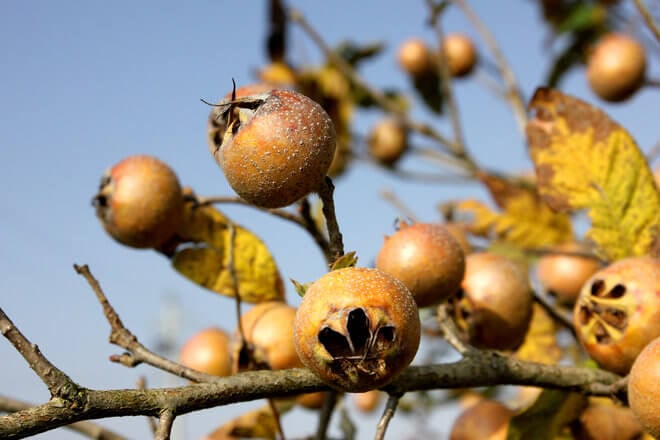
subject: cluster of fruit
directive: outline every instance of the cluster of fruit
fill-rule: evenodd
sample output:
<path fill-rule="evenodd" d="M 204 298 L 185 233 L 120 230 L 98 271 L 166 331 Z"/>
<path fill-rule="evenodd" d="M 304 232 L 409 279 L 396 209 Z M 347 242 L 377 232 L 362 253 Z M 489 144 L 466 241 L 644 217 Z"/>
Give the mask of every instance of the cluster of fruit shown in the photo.
<path fill-rule="evenodd" d="M 460 224 L 404 224 L 383 242 L 374 268 L 347 267 L 329 272 L 310 285 L 297 309 L 282 302 L 261 302 L 244 314 L 233 338 L 217 327 L 203 330 L 188 340 L 181 353 L 181 363 L 209 374 L 223 376 L 250 369 L 308 367 L 333 388 L 356 393 L 378 389 L 393 380 L 415 358 L 422 334 L 418 308 L 445 306 L 464 341 L 478 348 L 511 351 L 523 344 L 532 316 L 534 299 L 527 269 L 506 257 L 492 252 L 473 252 Z M 660 376 L 657 368 L 660 352 L 660 260 L 647 256 L 619 260 L 603 268 L 597 260 L 577 254 L 585 249 L 571 243 L 539 261 L 537 275 L 542 284 L 564 304 L 574 303 L 574 329 L 585 350 L 601 367 L 623 375 L 630 372 L 629 393 L 631 408 L 647 431 L 657 434 L 660 429 L 658 411 Z M 336 145 L 333 124 L 323 108 L 299 92 L 254 86 L 236 90 L 213 109 L 209 130 L 209 147 L 232 187 L 245 201 L 263 208 L 285 207 L 319 189 L 332 160 Z M 167 165 L 152 157 L 134 156 L 120 162 L 107 172 L 93 201 L 105 230 L 120 243 L 139 248 L 159 248 L 174 237 L 184 221 L 184 196 L 176 175 Z M 298 397 L 302 406 L 320 407 L 322 393 Z M 447 59 L 451 59 L 451 45 L 447 45 Z"/>

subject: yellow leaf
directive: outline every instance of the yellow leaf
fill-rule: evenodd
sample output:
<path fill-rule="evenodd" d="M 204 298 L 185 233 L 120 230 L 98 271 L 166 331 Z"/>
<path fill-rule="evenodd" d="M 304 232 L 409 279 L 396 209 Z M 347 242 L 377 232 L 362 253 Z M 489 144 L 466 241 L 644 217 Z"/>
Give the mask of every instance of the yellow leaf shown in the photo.
<path fill-rule="evenodd" d="M 544 389 L 535 403 L 525 411 L 516 415 L 511 419 L 507 436 L 507 440 L 522 440 L 527 439 L 552 440 L 558 437 L 566 425 L 577 418 L 587 403 L 587 397 L 576 393 L 571 393 L 561 390 Z"/>
<path fill-rule="evenodd" d="M 649 253 L 660 238 L 660 194 L 654 182 L 652 173 L 644 156 L 628 132 L 601 111 L 580 100 L 551 89 L 542 88 L 537 90 L 529 105 L 535 114 L 527 126 L 527 135 L 532 158 L 535 163 L 540 195 L 553 208 L 560 211 L 588 210 L 592 225 L 586 236 L 597 245 L 599 253 L 608 260 L 616 260 L 624 257 Z"/>
<path fill-rule="evenodd" d="M 563 242 L 572 239 L 572 232 L 570 220 L 566 215 L 553 212 L 536 194 L 533 190 L 521 187 L 510 193 L 502 202 L 503 212 L 495 212 L 484 204 L 474 200 L 465 200 L 458 203 L 456 207 L 459 215 L 468 214 L 473 217 L 469 227 L 472 234 L 493 238 L 498 238 L 515 245 L 525 248 L 536 248 Z"/>
<path fill-rule="evenodd" d="M 258 409 L 246 413 L 234 419 L 223 425 L 205 437 L 205 440 L 225 440 L 245 438 L 275 439 L 278 433 L 276 420 L 270 407 L 267 405 Z"/>
<path fill-rule="evenodd" d="M 562 358 L 562 352 L 557 342 L 556 335 L 556 323 L 544 308 L 535 302 L 534 307 L 532 320 L 523 344 L 517 350 L 515 355 L 518 359 L 546 364 L 555 364 Z"/>
<path fill-rule="evenodd" d="M 241 226 L 232 223 L 228 218 L 211 206 L 196 206 L 190 201 L 186 206 L 186 224 L 179 233 L 180 237 L 180 244 L 174 252 L 171 261 L 174 268 L 193 282 L 223 295 L 234 297 L 237 290 L 242 301 L 253 303 L 284 299 L 284 286 L 275 262 L 265 244 L 255 235 Z M 194 242 L 194 246 L 186 245 Z"/>

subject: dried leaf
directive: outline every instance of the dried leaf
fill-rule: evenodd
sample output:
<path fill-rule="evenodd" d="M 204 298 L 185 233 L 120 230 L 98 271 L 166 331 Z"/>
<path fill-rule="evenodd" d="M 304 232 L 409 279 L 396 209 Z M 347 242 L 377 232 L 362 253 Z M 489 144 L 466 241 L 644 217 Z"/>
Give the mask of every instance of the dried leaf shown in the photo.
<path fill-rule="evenodd" d="M 495 212 L 483 203 L 470 199 L 459 202 L 456 206 L 457 215 L 463 216 L 468 213 L 473 219 L 468 226 L 472 234 L 493 238 L 498 238 L 517 246 L 533 248 L 545 246 L 563 242 L 572 239 L 572 231 L 570 219 L 567 215 L 554 212 L 543 202 L 532 188 L 514 184 L 493 176 L 483 177 L 495 201 L 502 208 L 503 212 Z"/>
<path fill-rule="evenodd" d="M 193 282 L 223 295 L 234 297 L 237 289 L 242 301 L 253 303 L 274 300 L 283 300 L 285 291 L 276 263 L 264 243 L 255 235 L 241 226 L 233 224 L 228 218 L 211 206 L 196 206 L 192 202 L 186 204 L 186 225 L 179 233 L 182 243 L 186 244 L 194 243 L 194 246 L 178 246 L 171 259 L 174 268 Z M 235 276 L 236 286 L 231 271 L 231 265 Z"/>
<path fill-rule="evenodd" d="M 564 212 L 587 209 L 592 225 L 586 236 L 597 245 L 599 253 L 608 260 L 649 253 L 660 232 L 660 194 L 653 180 L 653 176 L 644 156 L 628 132 L 612 120 L 603 112 L 582 101 L 552 89 L 539 88 L 531 100 L 530 107 L 536 114 L 527 125 L 527 133 L 531 156 L 535 163 L 540 196 L 554 209 Z"/>
<path fill-rule="evenodd" d="M 267 405 L 257 409 L 246 413 L 234 419 L 223 425 L 205 437 L 205 440 L 237 440 L 243 438 L 276 439 L 278 433 L 276 420 L 270 407 Z M 278 406 L 278 411 L 283 412 Z"/>
<path fill-rule="evenodd" d="M 522 413 L 518 414 L 511 419 L 507 436 L 507 440 L 535 439 L 540 440 L 554 440 L 566 425 L 577 418 L 587 403 L 587 397 L 574 393 L 558 390 L 544 389 L 534 404 Z"/>

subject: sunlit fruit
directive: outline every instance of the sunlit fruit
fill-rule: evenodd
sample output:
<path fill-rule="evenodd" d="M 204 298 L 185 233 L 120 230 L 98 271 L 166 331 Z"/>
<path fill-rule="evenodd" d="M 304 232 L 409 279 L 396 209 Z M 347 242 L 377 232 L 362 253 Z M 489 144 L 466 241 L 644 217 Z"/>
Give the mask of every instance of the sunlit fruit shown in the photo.
<path fill-rule="evenodd" d="M 640 439 L 642 432 L 641 426 L 634 416 L 630 408 L 618 406 L 614 404 L 607 404 L 600 403 L 596 404 L 590 404 L 581 414 L 579 418 L 574 425 L 572 430 L 576 440 L 636 440 Z"/>
<path fill-rule="evenodd" d="M 628 397 L 630 406 L 635 416 L 642 426 L 644 430 L 656 438 L 660 438 L 660 337 L 657 337 L 646 346 L 638 356 L 634 362 L 630 372 L 628 384 Z"/>
<path fill-rule="evenodd" d="M 362 392 L 381 387 L 395 378 L 414 358 L 420 342 L 420 321 L 416 304 L 411 294 L 403 284 L 386 273 L 376 269 L 350 267 L 329 272 L 317 280 L 308 288 L 298 309 L 294 327 L 296 349 L 303 363 L 329 385 L 337 389 L 349 392 Z"/>
<path fill-rule="evenodd" d="M 576 334 L 587 352 L 601 367 L 619 374 L 627 374 L 635 359 L 642 349 L 652 340 L 660 335 L 660 260 L 646 255 L 618 260 L 595 274 L 586 282 L 574 307 L 574 323 Z"/>
<path fill-rule="evenodd" d="M 107 171 L 101 179 L 99 191 L 93 198 L 96 214 L 108 234 L 121 243 L 135 248 L 156 248 L 171 239 L 183 222 L 184 200 L 178 178 L 169 166 L 155 157 L 143 155 L 136 155 L 125 158 Z"/>
<path fill-rule="evenodd" d="M 453 425 L 449 436 L 450 440 L 506 440 L 510 420 L 514 412 L 500 402 L 484 399 L 465 410 L 455 421 Z"/>
<path fill-rule="evenodd" d="M 465 259 L 462 249 L 451 233 L 441 224 L 419 223 L 411 225 L 401 224 L 400 229 L 390 237 L 385 237 L 384 242 L 376 258 L 376 267 L 400 280 L 411 292 L 419 307 L 425 307 L 439 302 L 456 293 L 460 288 L 465 269 Z"/>
<path fill-rule="evenodd" d="M 228 334 L 220 328 L 214 327 L 210 327 L 196 333 L 187 340 L 181 349 L 179 356 L 181 364 L 204 373 L 216 376 L 227 376 L 232 374 L 232 366 L 230 352 L 230 338 Z"/>
<path fill-rule="evenodd" d="M 371 390 L 361 393 L 357 393 L 352 395 L 356 408 L 360 411 L 364 413 L 371 413 L 376 410 L 384 395 L 382 391 L 376 390 Z"/>
<path fill-rule="evenodd" d="M 410 38 L 402 43 L 397 52 L 397 60 L 402 69 L 410 75 L 414 77 L 424 76 L 435 69 L 433 56 L 430 49 L 424 41 L 418 38 Z"/>
<path fill-rule="evenodd" d="M 387 166 L 391 166 L 397 162 L 405 152 L 408 146 L 407 135 L 407 130 L 405 126 L 401 121 L 391 118 L 380 120 L 372 129 L 368 135 L 367 142 L 369 155 L 378 162 Z"/>
<path fill-rule="evenodd" d="M 558 252 L 544 255 L 539 259 L 537 267 L 537 274 L 540 282 L 547 290 L 556 296 L 560 303 L 573 304 L 577 298 L 585 282 L 596 272 L 601 268 L 599 261 L 594 258 L 566 254 L 573 253 L 587 253 L 588 249 L 584 246 L 577 243 L 568 243 L 554 248 Z"/>
<path fill-rule="evenodd" d="M 212 154 L 223 170 L 228 182 L 238 195 L 253 205 L 266 208 L 275 208 L 287 206 L 319 189 L 327 173 L 334 156 L 336 145 L 336 136 L 334 126 L 329 116 L 321 106 L 303 94 L 291 90 L 275 89 L 269 91 L 221 102 L 219 107 L 218 124 L 227 128 L 222 135 L 219 131 L 211 147 Z"/>
<path fill-rule="evenodd" d="M 471 38 L 463 34 L 455 33 L 453 34 L 447 34 L 443 40 L 442 47 L 449 70 L 450 74 L 454 77 L 463 77 L 469 74 L 473 69 L 476 64 L 477 58 L 477 53 Z"/>
<path fill-rule="evenodd" d="M 625 34 L 612 32 L 602 37 L 598 42 L 589 57 L 587 65 L 587 79 L 593 91 L 601 98 L 607 101 L 617 102 L 625 100 L 632 96 L 644 83 L 646 70 L 646 56 L 644 47 L 635 39 Z"/>
<path fill-rule="evenodd" d="M 487 252 L 480 252 L 467 255 L 465 274 L 459 292 L 448 299 L 449 311 L 464 338 L 476 347 L 489 349 L 510 350 L 517 348 L 523 341 L 527 332 L 532 315 L 533 297 L 528 277 L 518 264 L 501 255 Z"/>
<path fill-rule="evenodd" d="M 270 301 L 260 303 L 256 305 L 242 315 L 240 322 L 245 338 L 246 346 L 242 344 L 241 336 L 238 327 L 234 335 L 233 350 L 235 362 L 235 370 L 239 371 L 257 369 L 271 369 L 275 370 L 302 367 L 295 349 L 293 335 L 293 325 L 296 314 L 296 309 L 282 302 Z"/>

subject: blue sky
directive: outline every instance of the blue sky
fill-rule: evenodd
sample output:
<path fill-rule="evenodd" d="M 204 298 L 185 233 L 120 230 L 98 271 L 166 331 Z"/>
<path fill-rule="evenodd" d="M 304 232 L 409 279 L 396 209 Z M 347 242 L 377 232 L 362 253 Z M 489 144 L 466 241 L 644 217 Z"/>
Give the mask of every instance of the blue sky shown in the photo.
<path fill-rule="evenodd" d="M 82 385 L 97 389 L 133 387 L 138 375 L 146 375 L 151 386 L 163 386 L 164 376 L 148 366 L 130 369 L 110 363 L 106 357 L 121 351 L 107 342 L 109 331 L 99 306 L 84 280 L 73 272 L 72 263 L 88 263 L 128 327 L 147 345 L 153 346 L 157 338 L 160 308 L 165 298 L 176 298 L 183 308 L 178 343 L 205 326 L 218 325 L 234 331 L 233 302 L 200 289 L 171 270 L 166 259 L 151 251 L 139 251 L 121 246 L 106 236 L 96 219 L 90 202 L 104 170 L 128 155 L 143 153 L 155 155 L 171 165 L 182 182 L 204 196 L 233 194 L 207 149 L 204 130 L 209 109 L 199 99 L 215 100 L 229 91 L 233 77 L 239 85 L 254 81 L 253 71 L 264 63 L 265 2 L 195 1 L 83 2 L 65 1 L 6 2 L 0 15 L 0 52 L 4 61 L 0 81 L 0 202 L 3 210 L 0 216 L 0 306 L 52 361 Z M 392 189 L 424 220 L 437 220 L 436 203 L 468 196 L 486 198 L 475 185 L 421 185 L 396 179 L 367 164 L 359 164 L 336 182 L 336 206 L 347 250 L 356 250 L 363 264 L 369 265 L 399 212 L 378 196 L 382 189 Z M 396 46 L 407 37 L 420 36 L 432 44 L 435 35 L 426 26 L 424 1 L 337 0 L 332 2 L 291 1 L 332 45 L 348 37 L 360 42 L 384 41 L 387 50 L 361 72 L 375 86 L 396 86 L 410 93 L 410 84 L 395 63 Z M 469 150 L 484 164 L 495 169 L 521 170 L 529 167 L 524 141 L 507 106 L 473 81 L 460 81 L 455 87 Z M 542 80 L 547 64 L 542 44 L 545 32 L 534 2 L 521 0 L 473 1 L 477 12 L 494 32 L 528 97 Z M 305 233 L 291 225 L 244 207 L 226 206 L 223 211 L 262 237 L 274 254 L 285 279 L 312 280 L 324 273 L 323 257 Z M 604 105 L 588 90 L 582 70 L 568 74 L 562 90 L 602 106 L 634 135 L 643 150 L 648 150 L 658 139 L 657 125 L 658 91 L 645 90 L 623 106 Z M 48 399 L 47 390 L 8 343 L 0 341 L 0 394 L 38 402 Z M 251 405 L 243 404 L 184 417 L 186 438 L 197 438 Z M 302 64 L 319 61 L 319 50 L 296 28 L 290 34 L 290 58 Z M 101 421 L 131 438 L 146 438 L 149 430 L 143 418 Z M 283 419 L 289 435 L 309 434 L 316 419 L 301 410 Z M 449 12 L 444 29 L 476 35 L 459 13 Z M 355 119 L 354 131 L 364 133 L 382 114 L 372 110 Z M 420 110 L 413 114 L 449 134 L 448 124 Z M 372 438 L 376 422 L 375 416 L 360 424 L 361 438 Z M 454 411 L 443 411 L 438 430 L 446 433 Z M 411 419 L 396 417 L 392 430 L 410 430 Z M 60 430 L 37 437 L 50 439 L 71 438 L 71 433 Z M 298 301 L 289 285 L 290 302 Z M 650 72 L 659 71 L 654 59 Z"/>

